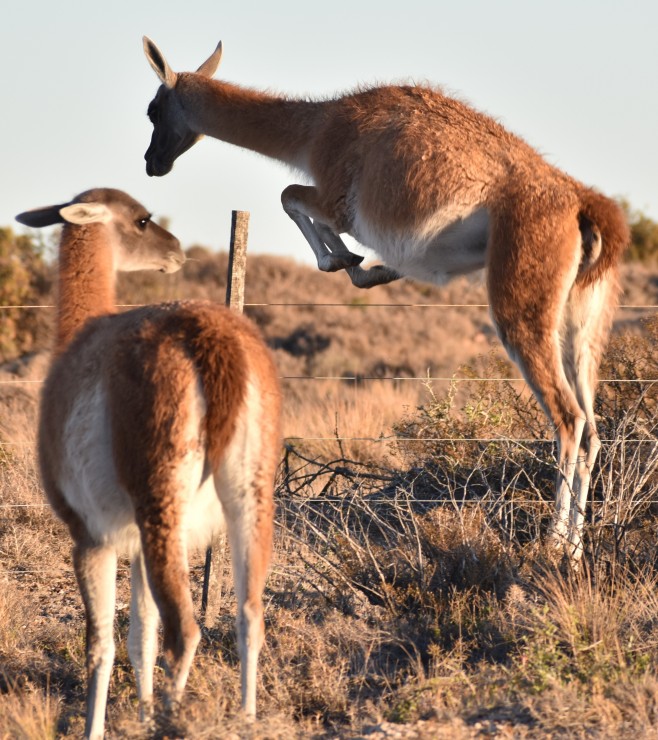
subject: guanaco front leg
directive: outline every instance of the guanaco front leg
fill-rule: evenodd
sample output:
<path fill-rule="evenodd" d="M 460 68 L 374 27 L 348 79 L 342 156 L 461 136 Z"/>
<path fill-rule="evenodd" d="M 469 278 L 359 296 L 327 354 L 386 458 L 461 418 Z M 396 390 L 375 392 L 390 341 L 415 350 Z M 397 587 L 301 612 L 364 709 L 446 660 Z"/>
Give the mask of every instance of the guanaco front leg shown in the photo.
<path fill-rule="evenodd" d="M 379 285 L 389 283 L 402 277 L 399 273 L 384 265 L 376 265 L 367 269 L 363 268 L 359 265 L 345 267 L 345 269 L 355 287 L 367 289 Z M 321 237 L 331 250 L 333 255 L 344 254 L 351 254 L 342 240 L 332 229 L 324 224 L 316 222 L 315 227 Z"/>
<path fill-rule="evenodd" d="M 362 256 L 351 253 L 327 223 L 329 219 L 322 211 L 317 201 L 317 191 L 314 187 L 298 185 L 290 185 L 282 192 L 281 199 L 284 210 L 296 224 L 306 239 L 314 253 L 317 261 L 318 267 L 321 271 L 331 272 L 359 265 L 364 260 Z M 329 231 L 336 237 L 337 241 L 333 245 L 327 245 L 319 230 L 320 225 L 324 226 L 324 232 Z"/>
<path fill-rule="evenodd" d="M 320 270 L 330 272 L 345 269 L 348 273 L 353 284 L 360 288 L 369 288 L 399 279 L 401 275 L 392 269 L 382 265 L 377 265 L 365 270 L 359 266 L 364 258 L 349 251 L 329 219 L 318 204 L 317 189 L 308 186 L 292 185 L 283 191 L 281 198 L 284 209 L 299 228 L 314 252 Z"/>

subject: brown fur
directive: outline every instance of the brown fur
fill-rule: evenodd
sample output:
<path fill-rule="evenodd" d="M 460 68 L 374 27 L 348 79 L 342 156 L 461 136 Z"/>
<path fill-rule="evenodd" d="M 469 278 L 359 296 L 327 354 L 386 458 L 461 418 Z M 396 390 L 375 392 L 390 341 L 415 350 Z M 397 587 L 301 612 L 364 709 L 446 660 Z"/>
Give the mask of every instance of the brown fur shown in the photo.
<path fill-rule="evenodd" d="M 630 239 L 623 212 L 614 202 L 590 188 L 586 188 L 547 163 L 533 148 L 488 116 L 434 88 L 418 86 L 385 86 L 365 89 L 330 100 L 318 101 L 296 100 L 239 87 L 192 73 L 179 73 L 173 92 L 162 87 L 150 107 L 155 124 L 161 124 L 160 109 L 166 107 L 168 96 L 175 93 L 185 108 L 186 122 L 197 135 L 203 133 L 296 166 L 305 162 L 316 185 L 293 191 L 317 218 L 340 232 L 349 232 L 353 226 L 351 194 L 357 184 L 360 210 L 375 223 L 401 233 L 418 227 L 442 207 L 480 205 L 505 218 L 516 218 L 522 213 L 556 208 L 553 215 L 578 221 L 580 213 L 590 219 L 602 235 L 602 255 L 577 278 L 582 286 L 599 279 L 616 264 Z M 535 246 L 531 237 L 508 246 L 523 261 Z M 158 160 L 157 125 L 146 157 L 148 162 Z M 525 221 L 530 234 L 539 230 L 541 221 Z M 547 256 L 553 248 L 549 237 L 544 246 Z M 563 209 L 564 200 L 571 200 L 573 208 Z"/>
<path fill-rule="evenodd" d="M 371 287 L 405 275 L 439 282 L 486 266 L 492 317 L 506 349 L 519 366 L 556 429 L 560 447 L 555 536 L 578 556 L 582 551 L 581 530 L 590 472 L 599 446 L 593 408 L 597 369 L 618 295 L 617 266 L 630 237 L 620 206 L 547 163 L 534 149 L 490 117 L 432 87 L 420 86 L 379 86 L 322 101 L 291 100 L 210 79 L 220 61 L 221 45 L 196 73 L 175 74 L 151 40 L 144 39 L 147 58 L 163 84 L 148 109 L 154 128 L 147 154 L 147 174 L 165 175 L 178 157 L 203 134 L 265 154 L 307 172 L 313 186 L 290 185 L 281 193 L 282 205 L 312 247 L 321 271 L 346 270 L 356 287 Z M 363 270 L 339 236 L 347 232 L 380 255 L 386 264 Z"/>
<path fill-rule="evenodd" d="M 112 256 L 110 251 L 103 248 L 103 226 L 99 224 L 90 224 L 86 226 L 67 225 L 63 226 L 62 243 L 59 259 L 59 294 L 57 302 L 57 332 L 55 344 L 56 351 L 60 352 L 65 348 L 88 319 L 108 313 L 113 313 L 116 309 L 114 284 L 106 282 L 99 284 L 97 277 L 99 269 L 104 272 L 112 269 Z"/>
<path fill-rule="evenodd" d="M 78 389 L 74 369 L 85 365 L 88 372 L 104 378 L 111 409 L 112 449 L 119 480 L 133 502 L 151 584 L 164 626 L 164 646 L 172 685 L 177 682 L 177 668 L 186 654 L 193 651 L 199 638 L 190 591 L 187 557 L 179 536 L 182 513 L 175 463 L 189 450 L 189 435 L 185 435 L 190 399 L 199 378 L 207 406 L 202 426 L 193 446 L 207 450 L 208 475 L 221 464 L 227 444 L 232 440 L 237 416 L 244 412 L 246 378 L 258 379 L 267 412 L 262 420 L 263 458 L 254 480 L 255 516 L 246 575 L 246 605 L 262 628 L 262 591 L 270 559 L 274 505 L 272 483 L 278 461 L 280 396 L 275 366 L 259 334 L 250 322 L 213 303 L 188 302 L 141 308 L 122 314 L 90 320 L 54 365 L 44 388 L 41 449 L 45 481 L 57 478 L 58 461 L 64 454 L 61 420 L 67 418 Z M 91 543 L 86 528 L 56 487 L 45 484 L 53 508 L 67 522 L 75 542 Z M 94 630 L 90 627 L 90 645 L 95 643 Z"/>
<path fill-rule="evenodd" d="M 246 712 L 255 713 L 256 659 L 263 640 L 262 593 L 272 545 L 273 483 L 279 452 L 280 395 L 276 370 L 260 335 L 248 321 L 213 303 L 187 302 L 148 306 L 120 314 L 113 313 L 115 269 L 176 269 L 183 263 L 177 240 L 150 222 L 142 206 L 118 191 L 96 190 L 83 207 L 54 206 L 21 215 L 25 223 L 47 225 L 62 216 L 76 221 L 64 228 L 60 250 L 57 352 L 43 390 L 39 429 L 39 455 L 45 492 L 57 514 L 67 523 L 74 543 L 74 564 L 87 616 L 88 707 L 85 734 L 101 737 L 113 654 L 112 621 L 117 552 L 125 548 L 134 559 L 129 654 L 135 668 L 143 716 L 152 699 L 152 653 L 158 612 L 162 621 L 169 683 L 166 696 L 175 704 L 181 698 L 200 633 L 195 620 L 188 575 L 188 548 L 206 545 L 212 533 L 225 520 L 233 552 L 239 608 L 237 623 L 243 665 L 243 702 Z"/>

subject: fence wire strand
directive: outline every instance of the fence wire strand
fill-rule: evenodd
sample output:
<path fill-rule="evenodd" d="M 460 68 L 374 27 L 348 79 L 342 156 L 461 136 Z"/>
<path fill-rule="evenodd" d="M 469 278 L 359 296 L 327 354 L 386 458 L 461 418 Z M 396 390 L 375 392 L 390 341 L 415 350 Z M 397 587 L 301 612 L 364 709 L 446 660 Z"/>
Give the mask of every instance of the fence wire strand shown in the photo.
<path fill-rule="evenodd" d="M 285 442 L 360 442 L 406 444 L 466 443 L 527 445 L 532 444 L 555 444 L 555 439 L 535 438 L 477 438 L 380 436 L 376 437 L 353 437 L 333 435 L 312 437 L 300 436 L 285 437 Z M 259 302 L 243 304 L 245 308 L 268 307 L 311 308 L 346 308 L 350 309 L 387 308 L 488 309 L 490 304 L 478 303 L 351 303 Z M 357 383 L 376 381 L 448 382 L 452 383 L 473 382 L 525 382 L 523 377 L 471 377 L 437 376 L 410 377 L 406 376 L 363 376 L 359 375 L 343 376 L 291 376 L 281 376 L 284 381 L 336 381 Z M 73 574 L 71 569 L 27 569 L 17 568 L 0 570 L 0 575 L 17 577 L 29 575 L 56 575 L 68 577 Z M 45 501 L 40 503 L 0 504 L 0 509 L 8 511 L 46 509 L 50 506 Z M 642 383 L 654 384 L 658 378 L 623 379 L 605 378 L 597 382 L 604 384 L 621 383 L 625 384 Z M 338 496 L 304 497 L 303 503 L 339 503 L 343 500 Z M 20 309 L 55 309 L 55 305 L 43 304 L 25 305 L 2 305 L 0 310 Z M 0 380 L 0 385 L 38 385 L 43 383 L 43 379 L 17 379 L 13 380 Z M 658 304 L 621 304 L 617 310 L 658 310 Z M 514 504 L 551 503 L 539 498 L 515 499 Z M 658 444 L 655 440 L 649 439 L 626 440 L 624 444 Z M 442 500 L 438 498 L 415 498 L 414 503 L 429 504 Z M 396 500 L 371 498 L 369 502 L 396 505 Z M 145 304 L 117 304 L 117 308 L 123 309 L 136 308 Z M 14 447 L 17 443 L 0 441 L 0 449 Z M 601 439 L 602 444 L 611 444 L 618 441 L 611 439 Z M 118 568 L 119 573 L 129 573 L 129 568 Z M 12 521 L 11 517 L 0 517 L 0 521 Z M 204 566 L 192 566 L 191 570 L 202 570 Z M 658 500 L 647 500 L 643 503 L 658 503 Z"/>
<path fill-rule="evenodd" d="M 325 303 L 311 302 L 256 302 L 252 303 L 244 303 L 244 307 L 297 307 L 317 308 L 336 307 L 354 309 L 375 308 L 489 308 L 489 304 L 475 303 L 351 303 L 329 302 Z M 57 307 L 53 304 L 11 304 L 9 305 L 0 305 L 0 310 L 7 309 L 53 309 Z M 620 304 L 616 310 L 631 310 L 658 309 L 658 304 Z M 116 308 L 134 308 L 141 307 L 147 304 L 116 304 Z"/>

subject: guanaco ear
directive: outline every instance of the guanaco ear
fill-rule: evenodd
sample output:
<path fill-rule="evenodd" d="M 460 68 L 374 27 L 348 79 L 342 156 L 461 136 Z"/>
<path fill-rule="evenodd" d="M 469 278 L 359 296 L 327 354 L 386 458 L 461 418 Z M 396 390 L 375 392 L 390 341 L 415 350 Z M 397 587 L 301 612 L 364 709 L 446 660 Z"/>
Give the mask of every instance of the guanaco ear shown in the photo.
<path fill-rule="evenodd" d="M 60 214 L 60 210 L 68 204 L 61 204 L 52 206 L 35 209 L 18 214 L 15 218 L 21 224 L 34 228 L 40 228 L 56 224 L 60 224 L 65 221 Z"/>
<path fill-rule="evenodd" d="M 111 211 L 103 203 L 74 203 L 60 208 L 59 213 L 63 220 L 69 223 L 80 225 L 95 223 L 108 223 L 112 218 Z"/>
<path fill-rule="evenodd" d="M 220 40 L 215 50 L 211 56 L 197 69 L 197 73 L 209 78 L 212 78 L 216 72 L 221 60 L 222 52 L 222 43 Z"/>
<path fill-rule="evenodd" d="M 175 87 L 177 75 L 169 66 L 163 55 L 153 41 L 146 36 L 143 36 L 143 46 L 146 57 L 149 63 L 162 83 L 169 89 Z"/>

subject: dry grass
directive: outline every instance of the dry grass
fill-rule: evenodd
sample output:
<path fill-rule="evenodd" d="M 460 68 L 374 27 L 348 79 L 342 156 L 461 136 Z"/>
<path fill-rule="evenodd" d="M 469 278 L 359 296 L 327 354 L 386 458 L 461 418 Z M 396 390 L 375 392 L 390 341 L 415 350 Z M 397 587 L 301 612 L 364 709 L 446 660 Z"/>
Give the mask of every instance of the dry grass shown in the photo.
<path fill-rule="evenodd" d="M 265 597 L 267 641 L 260 662 L 258 723 L 247 725 L 239 716 L 239 670 L 233 624 L 234 596 L 227 592 L 219 620 L 204 632 L 180 717 L 157 716 L 152 728 L 138 724 L 134 683 L 126 651 L 128 587 L 124 563 L 120 574 L 116 626 L 118 648 L 108 710 L 109 738 L 483 738 L 625 738 L 658 736 L 658 554 L 655 517 L 658 497 L 657 384 L 619 383 L 604 386 L 597 406 L 605 446 L 594 478 L 583 568 L 574 574 L 541 542 L 551 510 L 555 463 L 552 443 L 517 444 L 512 439 L 549 437 L 545 422 L 521 384 L 469 380 L 440 385 L 406 381 L 287 381 L 285 435 L 330 438 L 289 442 L 278 485 L 278 523 L 273 566 Z M 0 544 L 0 738 L 42 738 L 81 735 L 84 709 L 84 617 L 71 570 L 67 533 L 43 507 L 33 453 L 37 388 L 11 388 L 0 397 L 0 502 Z M 487 354 L 491 333 L 484 313 L 454 315 L 454 327 L 433 309 L 409 309 L 409 314 L 355 304 L 353 308 L 324 309 L 254 308 L 285 375 L 414 375 L 458 373 L 460 378 L 510 374 L 497 348 Z M 327 302 L 365 300 L 334 277 L 296 272 L 282 260 L 263 258 L 250 265 L 251 301 L 305 301 L 308 294 Z M 636 380 L 657 377 L 658 321 L 631 324 L 621 317 L 629 335 L 617 334 L 606 359 L 603 375 Z M 126 292 L 145 289 L 144 300 L 224 292 L 216 258 L 199 253 L 177 285 L 123 286 Z M 444 292 L 412 285 L 390 286 L 365 294 L 369 302 L 477 302 L 481 286 L 461 283 Z M 5 368 L 5 377 L 35 379 L 45 371 L 46 354 Z M 199 558 L 193 569 L 193 596 L 199 604 Z M 633 274 L 657 291 L 655 277 Z M 476 437 L 502 440 L 494 443 L 464 441 Z"/>
<path fill-rule="evenodd" d="M 397 450 L 386 441 L 396 434 L 395 427 L 401 418 L 413 412 L 425 400 L 426 390 L 422 384 L 412 381 L 398 383 L 346 382 L 340 385 L 329 381 L 318 381 L 307 385 L 305 395 L 297 389 L 287 390 L 293 383 L 289 381 L 284 387 L 287 401 L 283 413 L 283 424 L 284 436 L 292 441 L 309 456 L 315 458 L 330 459 L 339 457 L 382 465 L 396 465 Z"/>
<path fill-rule="evenodd" d="M 190 679 L 186 709 L 176 721 L 158 715 L 154 728 L 145 730 L 137 725 L 134 686 L 125 650 L 127 616 L 122 595 L 117 621 L 119 646 L 108 715 L 109 737 L 356 737 L 371 727 L 373 737 L 388 737 L 400 726 L 420 737 L 629 736 L 655 730 L 658 608 L 655 541 L 636 537 L 633 565 L 623 565 L 621 558 L 593 558 L 591 549 L 582 573 L 563 572 L 539 543 L 508 536 L 522 528 L 501 528 L 491 499 L 464 504 L 457 490 L 441 489 L 437 478 L 430 497 L 427 474 L 400 471 L 390 480 L 334 474 L 332 486 L 319 498 L 311 485 L 290 497 L 282 489 L 275 561 L 266 596 L 267 641 L 261 660 L 259 702 L 262 719 L 252 728 L 239 719 L 238 663 L 232 624 L 233 596 L 229 595 L 218 624 L 206 632 Z M 40 738 L 81 732 L 84 665 L 83 620 L 66 555 L 66 537 L 41 509 L 22 511 L 4 519 L 1 537 L 3 567 L 26 570 L 47 566 L 57 573 L 5 576 L 0 598 L 0 656 L 3 666 L 0 726 L 7 737 Z M 13 459 L 3 480 L 3 500 L 30 501 L 35 494 L 33 470 Z M 19 546 L 19 529 L 29 546 Z M 125 575 L 119 593 L 125 594 Z"/>
<path fill-rule="evenodd" d="M 53 698 L 50 694 L 32 690 L 28 687 L 23 687 L 19 690 L 10 689 L 0 697 L 0 737 L 15 740 L 33 740 L 37 738 L 44 740 L 57 738 L 57 717 L 59 712 L 58 699 Z"/>

